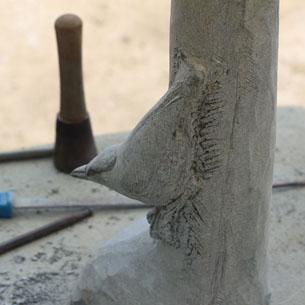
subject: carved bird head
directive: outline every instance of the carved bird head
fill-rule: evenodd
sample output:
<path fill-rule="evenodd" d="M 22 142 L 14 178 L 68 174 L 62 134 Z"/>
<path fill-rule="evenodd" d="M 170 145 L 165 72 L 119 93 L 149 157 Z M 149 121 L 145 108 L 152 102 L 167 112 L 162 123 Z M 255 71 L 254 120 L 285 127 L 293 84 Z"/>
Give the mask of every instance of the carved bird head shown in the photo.
<path fill-rule="evenodd" d="M 143 195 L 143 190 L 138 190 L 138 187 L 143 185 L 146 186 L 146 181 L 144 178 L 142 184 L 138 183 L 137 177 L 141 176 L 141 172 L 146 176 L 145 170 L 142 166 L 140 174 L 136 169 L 139 167 L 136 161 L 130 162 L 128 160 L 124 163 L 125 158 L 122 155 L 122 144 L 115 144 L 117 145 L 110 146 L 88 163 L 73 170 L 70 174 L 74 177 L 99 183 L 128 197 L 150 203 L 147 199 L 147 194 Z"/>
<path fill-rule="evenodd" d="M 79 167 L 73 170 L 71 174 L 74 177 L 92 181 L 108 186 L 110 185 L 113 187 L 114 180 L 112 182 L 113 172 L 115 169 L 117 161 L 117 153 L 119 144 L 109 147 L 97 156 L 87 164 Z"/>

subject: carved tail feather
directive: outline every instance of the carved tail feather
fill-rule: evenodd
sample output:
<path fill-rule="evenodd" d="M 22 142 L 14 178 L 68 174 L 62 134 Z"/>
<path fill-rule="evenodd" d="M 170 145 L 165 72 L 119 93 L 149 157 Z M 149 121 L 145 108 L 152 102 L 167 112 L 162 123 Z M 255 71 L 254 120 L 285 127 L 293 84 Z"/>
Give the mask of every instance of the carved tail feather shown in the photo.
<path fill-rule="evenodd" d="M 177 248 L 183 247 L 186 249 L 185 258 L 188 264 L 199 255 L 200 256 L 204 256 L 204 247 L 199 237 L 196 232 L 199 232 L 198 228 L 202 226 L 206 221 L 199 211 L 197 207 L 198 202 L 196 202 L 198 191 L 194 187 L 194 185 L 190 185 L 184 194 L 180 198 L 173 200 L 170 204 L 160 207 L 154 208 L 148 215 L 148 220 L 151 225 L 151 236 L 156 239 L 159 239 L 168 244 Z"/>

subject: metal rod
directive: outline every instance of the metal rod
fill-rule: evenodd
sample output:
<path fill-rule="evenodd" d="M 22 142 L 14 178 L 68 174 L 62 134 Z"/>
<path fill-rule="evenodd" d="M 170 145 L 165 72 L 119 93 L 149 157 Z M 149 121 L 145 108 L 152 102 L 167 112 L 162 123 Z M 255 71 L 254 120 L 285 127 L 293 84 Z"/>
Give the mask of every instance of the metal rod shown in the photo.
<path fill-rule="evenodd" d="M 29 232 L 16 237 L 10 240 L 0 244 L 0 255 L 5 253 L 16 248 L 31 242 L 43 237 L 72 225 L 88 217 L 91 217 L 93 214 L 91 210 L 87 209 L 87 210 L 76 213 L 65 217 L 46 225 Z"/>
<path fill-rule="evenodd" d="M 130 208 L 148 208 L 153 205 L 148 205 L 136 200 L 131 199 L 122 195 L 113 196 L 109 196 L 93 197 L 77 197 L 47 198 L 36 197 L 26 198 L 16 198 L 13 205 L 13 210 L 46 209 L 66 209 L 77 208 L 105 210 Z"/>
<path fill-rule="evenodd" d="M 66 211 L 73 210 L 88 209 L 96 211 L 110 211 L 134 209 L 147 209 L 155 207 L 152 205 L 144 204 L 140 203 L 138 204 L 134 203 L 136 204 L 118 204 L 114 205 L 110 204 L 102 205 L 74 205 L 76 206 L 70 205 L 66 205 L 48 206 L 44 206 L 42 205 L 38 206 L 16 207 L 15 206 L 14 211 L 16 211 L 23 212 L 32 210 L 39 211 L 43 210 L 50 211 L 62 210 Z"/>
<path fill-rule="evenodd" d="M 51 148 L 34 149 L 20 150 L 16 150 L 5 152 L 0 153 L 0 163 L 5 162 L 18 161 L 34 159 L 50 157 L 54 155 L 54 149 L 53 147 Z"/>
<path fill-rule="evenodd" d="M 294 187 L 303 187 L 305 186 L 305 182 L 290 182 L 288 183 L 275 184 L 274 183 L 273 188 L 279 188 Z"/>

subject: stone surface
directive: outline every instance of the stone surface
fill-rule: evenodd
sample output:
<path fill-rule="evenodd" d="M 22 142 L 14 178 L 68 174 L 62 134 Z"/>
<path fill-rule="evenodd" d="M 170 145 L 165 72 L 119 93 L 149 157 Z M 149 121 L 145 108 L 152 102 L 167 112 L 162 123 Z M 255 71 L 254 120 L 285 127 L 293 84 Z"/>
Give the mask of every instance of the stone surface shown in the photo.
<path fill-rule="evenodd" d="M 304 262 L 305 250 L 304 242 L 305 236 L 305 208 L 304 204 L 305 188 L 292 188 L 290 189 L 273 191 L 273 198 L 271 207 L 270 222 L 269 255 L 269 283 L 271 295 L 271 305 L 303 305 L 305 297 L 305 266 Z M 304 144 L 303 137 L 305 130 L 304 120 L 305 114 L 304 108 L 300 107 L 280 107 L 278 111 L 277 141 L 275 159 L 274 183 L 281 183 L 305 180 L 305 161 L 303 151 Z M 146 229 L 148 225 L 143 218 L 137 225 L 124 230 L 112 238 L 102 246 L 101 250 L 95 254 L 96 259 L 90 259 L 91 262 L 107 255 L 103 249 L 108 248 L 111 244 L 111 251 L 115 248 L 114 244 L 121 241 L 125 241 L 133 235 L 138 235 Z M 102 287 L 103 281 L 106 281 L 105 273 L 97 275 Z M 89 282 L 87 286 L 91 289 L 97 289 L 95 284 Z M 110 264 L 109 270 L 116 272 L 118 271 Z M 136 276 L 131 270 L 130 276 Z M 118 252 L 113 258 L 117 260 Z M 138 282 L 132 286 L 138 287 Z M 87 269 L 88 272 L 92 272 L 92 270 Z"/>
<path fill-rule="evenodd" d="M 146 114 L 123 143 L 110 147 L 87 164 L 73 171 L 75 176 L 97 182 L 129 197 L 156 206 L 148 215 L 151 239 L 147 232 L 121 243 L 105 247 L 97 259 L 88 264 L 80 280 L 79 299 L 81 303 L 89 305 L 130 304 L 198 305 L 265 305 L 270 304 L 266 276 L 267 224 L 271 191 L 275 136 L 275 116 L 277 89 L 278 14 L 278 0 L 245 0 L 237 2 L 233 0 L 172 0 L 171 11 L 170 55 L 170 85 L 168 90 L 155 106 Z M 92 281 L 97 287 L 89 289 L 87 285 Z M 104 275 L 103 285 L 98 277 Z M 147 277 L 151 285 L 144 284 Z M 138 287 L 133 284 L 133 279 L 138 282 Z M 144 263 L 149 255 L 149 263 Z"/>
<path fill-rule="evenodd" d="M 63 305 L 68 304 L 70 293 L 82 267 L 92 252 L 107 239 L 140 217 L 144 220 L 146 211 L 104 211 L 79 224 L 1 256 L 0 261 L 0 304 L 11 305 Z M 269 250 L 269 268 L 270 290 L 272 294 L 271 305 L 303 305 L 305 297 L 305 267 L 304 263 L 305 251 L 304 243 L 305 221 L 304 201 L 305 189 L 299 188 L 286 191 L 280 191 L 274 192 L 271 208 Z M 305 127 L 304 123 L 305 111 L 302 107 L 287 108 L 279 107 L 278 112 L 277 141 L 274 182 L 305 181 L 304 141 Z M 52 189 L 52 185 L 48 186 L 47 182 L 29 181 L 29 187 L 24 187 L 24 176 L 31 175 L 49 176 L 54 184 L 58 176 L 65 177 L 63 174 L 57 174 L 53 168 L 51 159 L 46 159 L 33 162 L 17 162 L 0 165 L 0 190 L 7 190 L 7 179 L 11 180 L 10 188 L 18 190 L 19 196 L 48 196 Z M 10 220 L 0 220 L 0 240 L 3 241 L 18 234 L 55 220 L 62 215 L 48 213 L 40 215 L 21 215 Z M 60 184 L 54 186 L 60 192 L 54 195 L 59 197 L 62 192 L 69 196 L 69 188 L 74 191 L 75 180 L 67 176 L 60 180 Z M 104 188 L 85 181 L 78 181 L 78 191 L 87 194 L 99 194 Z M 105 145 L 112 145 L 111 136 L 107 135 L 97 142 L 100 149 Z M 21 264 L 14 262 L 17 255 L 26 258 Z M 135 231 L 139 233 L 141 229 L 136 229 L 131 232 Z M 6 176 L 2 175 L 5 168 Z M 119 137 L 112 140 L 118 141 Z"/>
<path fill-rule="evenodd" d="M 270 289 L 272 293 L 272 304 L 277 305 L 296 305 L 303 304 L 305 299 L 305 206 L 304 202 L 305 192 L 305 188 L 297 188 L 284 191 L 277 191 L 273 193 L 273 200 L 271 208 L 269 250 L 269 267 Z M 304 121 L 305 115 L 305 109 L 302 107 L 280 107 L 277 116 L 278 125 L 275 163 L 274 182 L 279 183 L 287 181 L 305 181 L 304 135 L 305 129 Z"/>
<path fill-rule="evenodd" d="M 61 305 L 69 303 L 70 291 L 79 274 L 80 269 L 92 251 L 104 240 L 140 217 L 144 216 L 147 211 L 124 210 L 95 212 L 93 217 L 73 226 L 9 252 L 0 256 L 0 304 L 11 305 Z M 0 163 L 0 191 L 13 190 L 17 203 L 38 204 L 73 203 L 75 198 L 87 203 L 88 198 L 92 198 L 95 202 L 101 200 L 107 204 L 107 197 L 118 201 L 119 195 L 103 186 L 93 185 L 85 181 L 75 181 L 71 176 L 59 172 L 55 169 L 51 158 L 39 159 L 41 160 Z M 0 219 L 0 242 L 4 241 L 49 223 L 70 214 L 71 212 L 59 210 L 55 212 L 47 212 L 43 211 L 30 211 L 26 213 L 17 212 L 12 219 Z M 128 133 L 124 132 L 115 134 L 104 135 L 96 138 L 97 145 L 100 151 L 110 145 L 125 138 Z"/>
<path fill-rule="evenodd" d="M 66 197 L 74 197 L 85 198 L 89 196 L 95 198 L 111 194 L 116 197 L 118 195 L 114 192 L 110 192 L 108 188 L 96 185 L 93 185 L 85 181 L 77 181 L 69 175 L 62 173 L 55 169 L 51 159 L 43 159 L 24 162 L 8 162 L 0 165 L 0 176 L 1 178 L 0 191 L 4 191 L 13 190 L 17 198 L 33 198 L 61 200 Z M 96 138 L 99 152 L 103 150 L 108 146 L 116 142 L 125 139 L 128 134 L 127 132 L 120 132 L 122 133 L 108 134 Z M 29 174 L 30 173 L 31 178 L 29 181 Z"/>

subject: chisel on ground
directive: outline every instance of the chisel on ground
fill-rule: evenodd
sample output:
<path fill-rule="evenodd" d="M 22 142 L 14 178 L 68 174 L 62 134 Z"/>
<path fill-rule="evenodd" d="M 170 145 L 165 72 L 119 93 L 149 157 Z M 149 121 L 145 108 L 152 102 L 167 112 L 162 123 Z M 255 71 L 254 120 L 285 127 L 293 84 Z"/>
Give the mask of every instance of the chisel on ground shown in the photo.
<path fill-rule="evenodd" d="M 74 210 L 89 209 L 96 211 L 99 210 L 146 209 L 151 208 L 153 205 L 148 205 L 121 195 L 113 196 L 90 197 L 78 198 L 80 197 L 46 198 L 15 198 L 13 192 L 9 191 L 7 192 L 0 192 L 0 218 L 11 218 L 15 215 L 30 212 L 38 213 L 41 212 L 66 211 Z"/>

